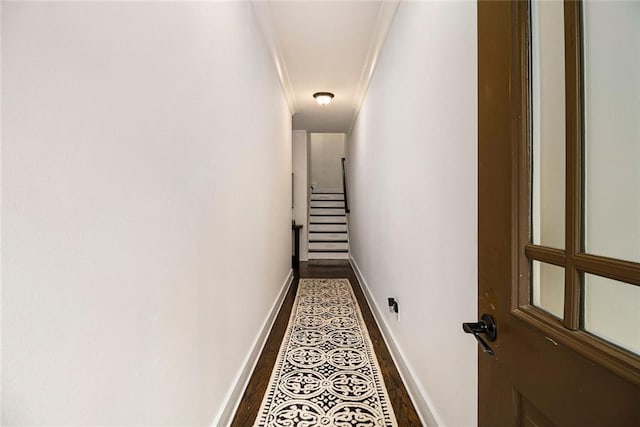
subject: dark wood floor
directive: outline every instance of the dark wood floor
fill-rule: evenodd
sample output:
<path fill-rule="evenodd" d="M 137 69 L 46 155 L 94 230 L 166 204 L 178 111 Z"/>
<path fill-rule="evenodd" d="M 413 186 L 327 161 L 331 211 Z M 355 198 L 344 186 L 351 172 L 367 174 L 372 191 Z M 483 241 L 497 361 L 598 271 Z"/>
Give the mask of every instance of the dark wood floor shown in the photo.
<path fill-rule="evenodd" d="M 351 283 L 371 338 L 384 380 L 398 423 L 399 427 L 409 427 L 422 425 L 376 323 L 357 279 L 348 261 L 336 260 L 318 260 L 307 262 L 301 262 L 293 283 L 286 296 L 283 304 L 268 338 L 264 349 L 257 364 L 232 423 L 231 427 L 247 427 L 253 425 L 264 396 L 288 322 L 300 278 L 347 278 Z"/>

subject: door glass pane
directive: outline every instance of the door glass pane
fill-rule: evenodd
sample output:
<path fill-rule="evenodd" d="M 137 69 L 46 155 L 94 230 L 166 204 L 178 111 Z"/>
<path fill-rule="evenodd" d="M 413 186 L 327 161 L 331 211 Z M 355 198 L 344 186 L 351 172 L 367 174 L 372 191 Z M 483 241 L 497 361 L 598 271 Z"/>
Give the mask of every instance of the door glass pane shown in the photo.
<path fill-rule="evenodd" d="M 640 2 L 601 2 L 587 1 L 583 4 L 584 58 L 584 163 L 584 200 L 585 252 L 637 262 L 640 262 Z"/>
<path fill-rule="evenodd" d="M 531 66 L 532 152 L 532 243 L 563 249 L 565 242 L 565 75 L 564 52 L 564 19 L 563 2 L 533 1 L 531 6 L 532 20 Z"/>
<path fill-rule="evenodd" d="M 598 276 L 585 273 L 583 277 L 584 294 L 583 305 L 583 328 L 587 331 L 619 346 L 640 354 L 640 287 Z"/>
<path fill-rule="evenodd" d="M 531 296 L 532 304 L 548 312 L 561 319 L 563 318 L 564 304 L 564 268 L 542 262 L 532 261 L 532 294 Z"/>

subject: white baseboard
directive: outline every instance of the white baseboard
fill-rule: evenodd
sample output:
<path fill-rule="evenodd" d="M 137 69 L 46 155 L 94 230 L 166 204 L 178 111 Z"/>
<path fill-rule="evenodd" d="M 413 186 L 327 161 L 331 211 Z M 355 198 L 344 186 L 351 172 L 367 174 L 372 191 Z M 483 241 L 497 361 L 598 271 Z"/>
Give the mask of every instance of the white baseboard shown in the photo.
<path fill-rule="evenodd" d="M 293 270 L 290 270 L 270 311 L 253 343 L 249 352 L 242 363 L 241 368 L 234 380 L 232 388 L 228 392 L 221 409 L 211 425 L 212 427 L 229 426 L 231 423 L 253 372 L 264 347 L 269 334 L 292 282 L 294 277 Z"/>
<path fill-rule="evenodd" d="M 350 263 L 361 285 L 363 292 L 368 303 L 371 308 L 377 324 L 381 332 L 402 379 L 406 387 L 410 397 L 423 424 L 428 427 L 442 427 L 444 424 L 438 414 L 433 410 L 434 406 L 424 389 L 415 381 L 415 375 L 402 350 L 396 342 L 396 339 L 388 326 L 380 308 L 375 301 L 358 265 L 354 258 L 350 254 L 349 259 Z"/>

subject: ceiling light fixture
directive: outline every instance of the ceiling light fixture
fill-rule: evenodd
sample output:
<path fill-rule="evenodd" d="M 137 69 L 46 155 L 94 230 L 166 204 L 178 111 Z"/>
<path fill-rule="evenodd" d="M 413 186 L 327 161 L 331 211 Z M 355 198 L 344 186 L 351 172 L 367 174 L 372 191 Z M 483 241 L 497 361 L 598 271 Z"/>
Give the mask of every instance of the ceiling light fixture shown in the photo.
<path fill-rule="evenodd" d="M 330 103 L 334 97 L 334 94 L 329 92 L 318 92 L 313 94 L 313 96 L 317 103 L 321 105 L 322 106 L 326 105 Z"/>

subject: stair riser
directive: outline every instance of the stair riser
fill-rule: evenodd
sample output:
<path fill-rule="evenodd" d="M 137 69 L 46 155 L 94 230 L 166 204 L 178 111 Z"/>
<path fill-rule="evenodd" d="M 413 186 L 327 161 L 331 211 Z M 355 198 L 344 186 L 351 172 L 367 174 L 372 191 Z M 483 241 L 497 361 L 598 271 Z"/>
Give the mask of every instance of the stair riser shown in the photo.
<path fill-rule="evenodd" d="M 347 241 L 348 234 L 344 233 L 309 233 L 309 242 L 316 241 Z"/>
<path fill-rule="evenodd" d="M 309 259 L 348 259 L 350 254 L 346 253 L 316 253 L 310 252 L 308 256 L 309 256 Z"/>
<path fill-rule="evenodd" d="M 327 201 L 336 200 L 340 201 L 344 200 L 344 198 L 343 194 L 312 194 L 311 196 L 311 200 L 314 201 Z"/>
<path fill-rule="evenodd" d="M 309 227 L 309 231 L 333 232 L 343 231 L 347 231 L 347 227 L 346 224 L 310 224 Z M 316 233 L 309 233 L 310 238 Z"/>
<path fill-rule="evenodd" d="M 321 243 L 309 243 L 309 249 L 310 251 L 315 249 L 316 250 L 348 250 L 348 243 L 339 243 L 323 242 Z"/>
<path fill-rule="evenodd" d="M 313 215 L 330 215 L 328 216 L 344 215 L 345 213 L 345 209 L 343 208 L 334 208 L 336 209 L 328 208 L 330 209 L 324 208 L 312 208 L 310 209 L 310 213 L 313 217 Z"/>
<path fill-rule="evenodd" d="M 328 194 L 326 193 L 333 194 L 343 194 L 343 192 L 341 189 L 333 188 L 335 189 L 316 188 L 312 190 L 312 194 Z"/>
<path fill-rule="evenodd" d="M 311 203 L 310 207 L 313 208 L 340 208 L 344 209 L 345 205 L 343 201 L 311 201 Z"/>
<path fill-rule="evenodd" d="M 313 223 L 333 223 L 346 224 L 346 218 L 343 216 L 332 217 L 330 216 L 314 216 L 310 218 L 310 222 Z"/>

